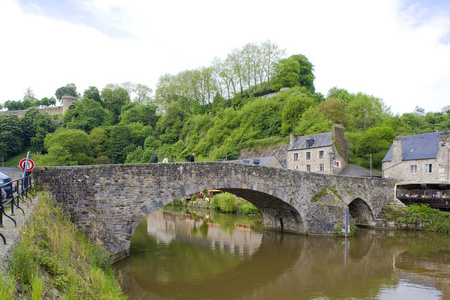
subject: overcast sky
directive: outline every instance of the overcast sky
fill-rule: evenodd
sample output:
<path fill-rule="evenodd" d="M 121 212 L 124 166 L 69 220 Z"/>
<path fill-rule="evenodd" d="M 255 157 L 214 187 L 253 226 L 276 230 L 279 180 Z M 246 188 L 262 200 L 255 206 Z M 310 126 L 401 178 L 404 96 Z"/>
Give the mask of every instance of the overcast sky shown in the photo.
<path fill-rule="evenodd" d="M 90 86 L 95 86 L 101 91 L 106 84 L 127 82 L 144 84 L 155 90 L 158 78 L 166 73 L 175 74 L 181 71 L 210 66 L 214 56 L 223 59 L 236 48 L 242 48 L 244 44 L 269 40 L 286 50 L 288 55 L 304 54 L 315 67 L 315 90 L 325 95 L 333 87 L 345 89 L 351 93 L 362 92 L 382 99 L 393 113 L 413 112 L 416 105 L 434 113 L 450 103 L 450 1 L 446 0 L 363 0 L 346 1 L 334 0 L 279 0 L 275 1 L 257 0 L 200 1 L 193 0 L 0 0 L 0 103 L 9 100 L 21 100 L 29 86 L 38 99 L 54 96 L 56 89 L 69 83 L 75 83 L 80 94 Z"/>

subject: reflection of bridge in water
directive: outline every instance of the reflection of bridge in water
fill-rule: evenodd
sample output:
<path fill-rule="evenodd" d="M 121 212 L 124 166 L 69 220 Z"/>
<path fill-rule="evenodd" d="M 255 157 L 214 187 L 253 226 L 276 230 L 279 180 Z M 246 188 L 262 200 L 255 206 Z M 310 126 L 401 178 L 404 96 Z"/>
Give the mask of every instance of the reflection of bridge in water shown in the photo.
<path fill-rule="evenodd" d="M 232 235 L 220 229 L 220 225 L 208 222 L 201 217 L 195 219 L 187 214 L 180 216 L 166 212 L 161 209 L 147 216 L 147 227 L 148 233 L 155 237 L 158 242 L 162 242 L 167 244 L 175 240 L 182 240 L 184 241 L 195 240 L 197 244 L 218 250 L 239 254 L 252 255 L 260 246 L 262 239 L 262 233 L 258 233 L 248 228 L 236 226 Z M 199 228 L 201 226 L 207 226 L 207 234 L 203 234 Z"/>
<path fill-rule="evenodd" d="M 425 290 L 417 293 L 428 293 L 436 299 L 450 299 L 450 253 L 448 236 L 431 233 L 393 231 L 389 230 L 364 230 L 362 234 L 350 239 L 328 237 L 304 236 L 268 231 L 264 231 L 259 245 L 255 246 L 253 254 L 236 266 L 226 268 L 219 274 L 206 274 L 201 282 L 148 282 L 143 278 L 133 278 L 131 268 L 124 268 L 121 272 L 130 274 L 124 277 L 129 281 L 125 284 L 133 291 L 137 291 L 140 298 L 163 299 L 181 299 L 180 294 L 196 295 L 197 299 L 280 299 L 280 294 L 285 299 L 336 298 L 373 299 L 381 294 L 396 291 L 401 297 L 402 282 L 416 284 Z M 180 232 L 184 241 L 189 234 L 188 230 L 177 230 L 174 221 L 167 218 L 162 223 L 172 227 L 161 238 L 166 241 L 170 238 L 178 239 L 172 234 Z M 209 248 L 217 238 L 211 238 L 204 245 Z M 243 237 L 240 242 L 245 245 Z M 159 218 L 164 219 L 162 213 Z M 198 235 L 196 239 L 203 239 Z M 433 247 L 428 246 L 433 242 Z M 188 223 L 193 221 L 182 221 Z"/>

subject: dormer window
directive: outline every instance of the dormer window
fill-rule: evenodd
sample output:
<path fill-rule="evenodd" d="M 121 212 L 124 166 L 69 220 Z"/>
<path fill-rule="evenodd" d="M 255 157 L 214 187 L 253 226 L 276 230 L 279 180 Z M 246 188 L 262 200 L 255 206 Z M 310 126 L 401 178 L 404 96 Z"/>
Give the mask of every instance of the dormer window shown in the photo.
<path fill-rule="evenodd" d="M 307 140 L 306 141 L 306 146 L 308 147 L 312 147 L 315 141 L 314 139 L 309 139 Z"/>

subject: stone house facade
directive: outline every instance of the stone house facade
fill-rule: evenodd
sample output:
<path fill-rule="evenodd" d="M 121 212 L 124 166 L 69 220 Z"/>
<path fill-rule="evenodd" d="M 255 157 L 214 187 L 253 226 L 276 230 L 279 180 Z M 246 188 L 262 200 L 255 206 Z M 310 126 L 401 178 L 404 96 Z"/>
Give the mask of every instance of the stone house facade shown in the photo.
<path fill-rule="evenodd" d="M 290 169 L 308 172 L 313 172 L 327 174 L 339 174 L 348 164 L 348 147 L 344 136 L 345 130 L 342 125 L 334 125 L 331 132 L 322 133 L 304 136 L 296 136 L 292 134 L 290 136 L 290 144 L 288 148 L 287 159 L 287 168 Z"/>
<path fill-rule="evenodd" d="M 434 132 L 423 134 L 407 136 L 400 136 L 396 137 L 388 152 L 382 161 L 383 176 L 404 181 L 426 182 L 449 181 L 449 162 L 450 140 L 450 131 L 444 132 Z"/>

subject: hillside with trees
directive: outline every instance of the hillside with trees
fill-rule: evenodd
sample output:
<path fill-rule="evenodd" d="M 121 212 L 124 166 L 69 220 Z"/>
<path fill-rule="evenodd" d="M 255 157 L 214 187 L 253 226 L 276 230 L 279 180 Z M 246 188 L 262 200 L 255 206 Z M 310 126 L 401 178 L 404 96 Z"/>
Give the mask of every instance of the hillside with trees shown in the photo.
<path fill-rule="evenodd" d="M 159 78 L 155 93 L 148 86 L 127 82 L 120 84 L 109 84 L 100 90 L 92 85 L 81 94 L 73 83 L 57 89 L 55 95 L 59 101 L 65 95 L 70 95 L 78 98 L 62 116 L 62 125 L 55 124 L 53 118 L 36 107 L 43 102 L 34 98 L 31 90 L 27 91 L 26 105 L 21 101 L 11 101 L 4 105 L 12 110 L 11 103 L 28 108 L 23 116 L 0 114 L 0 151 L 6 161 L 30 149 L 37 165 L 68 165 L 138 163 L 148 163 L 157 151 L 161 157 L 169 154 L 169 161 L 186 161 L 189 154 L 195 151 L 197 160 L 209 160 L 236 159 L 242 149 L 251 149 L 289 142 L 289 133 L 303 135 L 330 131 L 334 123 L 344 124 L 346 131 L 346 137 L 351 148 L 351 162 L 368 168 L 370 153 L 373 158 L 374 168 L 381 168 L 381 161 L 396 136 L 450 130 L 450 107 L 443 108 L 442 112 L 426 112 L 418 106 L 414 112 L 394 115 L 379 98 L 362 93 L 352 94 L 344 89 L 333 88 L 325 95 L 316 92 L 314 85 L 314 65 L 303 55 L 299 54 L 286 57 L 285 51 L 269 41 L 258 44 L 247 44 L 243 48 L 234 50 L 223 60 L 215 58 L 210 66 L 184 71 L 174 75 L 166 73 Z M 282 87 L 289 87 L 277 93 Z"/>

